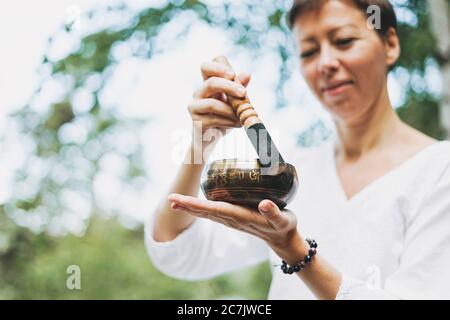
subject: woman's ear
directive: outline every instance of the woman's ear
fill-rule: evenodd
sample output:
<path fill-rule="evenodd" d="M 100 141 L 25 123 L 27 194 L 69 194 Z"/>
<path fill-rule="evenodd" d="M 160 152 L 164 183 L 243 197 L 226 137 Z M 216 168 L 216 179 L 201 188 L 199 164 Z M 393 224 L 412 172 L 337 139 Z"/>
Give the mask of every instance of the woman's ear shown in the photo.
<path fill-rule="evenodd" d="M 387 32 L 385 36 L 385 43 L 386 59 L 386 63 L 389 67 L 393 67 L 395 65 L 399 58 L 401 53 L 400 41 L 397 33 L 395 29 L 391 27 Z"/>

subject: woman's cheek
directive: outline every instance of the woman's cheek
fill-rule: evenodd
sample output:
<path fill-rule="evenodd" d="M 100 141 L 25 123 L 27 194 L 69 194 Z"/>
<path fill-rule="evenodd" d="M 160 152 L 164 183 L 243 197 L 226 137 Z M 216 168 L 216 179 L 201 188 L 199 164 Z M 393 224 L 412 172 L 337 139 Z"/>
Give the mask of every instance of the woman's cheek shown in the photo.
<path fill-rule="evenodd" d="M 372 79 L 373 80 L 378 79 L 380 71 L 384 62 L 384 53 L 376 46 L 364 45 L 359 46 L 355 46 L 351 51 L 347 53 L 343 59 L 345 59 L 345 63 L 353 72 L 358 78 Z"/>
<path fill-rule="evenodd" d="M 380 59 L 376 57 L 372 56 L 367 57 L 355 56 L 355 57 L 347 61 L 348 68 L 357 84 L 356 87 L 357 89 L 355 93 L 361 98 L 361 96 L 368 98 L 372 95 L 377 95 L 384 83 L 385 75 L 382 71 L 384 67 L 379 63 Z"/>
<path fill-rule="evenodd" d="M 307 63 L 302 63 L 301 68 L 301 73 L 309 87 L 318 98 L 321 98 L 320 94 L 321 92 L 318 82 L 317 68 L 315 66 L 314 62 L 311 61 Z"/>

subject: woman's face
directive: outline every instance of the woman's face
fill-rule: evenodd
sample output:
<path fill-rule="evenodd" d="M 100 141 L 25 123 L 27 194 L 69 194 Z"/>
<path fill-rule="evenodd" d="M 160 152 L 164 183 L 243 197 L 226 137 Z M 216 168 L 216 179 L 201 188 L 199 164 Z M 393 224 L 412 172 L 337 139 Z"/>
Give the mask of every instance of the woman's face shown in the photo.
<path fill-rule="evenodd" d="M 320 10 L 302 13 L 297 19 L 294 29 L 299 46 L 301 57 L 300 63 L 303 76 L 310 87 L 322 103 L 337 121 L 352 125 L 365 120 L 371 113 L 386 86 L 389 64 L 394 63 L 390 47 L 379 36 L 375 30 L 371 30 L 367 24 L 367 16 L 348 1 L 327 1 Z"/>

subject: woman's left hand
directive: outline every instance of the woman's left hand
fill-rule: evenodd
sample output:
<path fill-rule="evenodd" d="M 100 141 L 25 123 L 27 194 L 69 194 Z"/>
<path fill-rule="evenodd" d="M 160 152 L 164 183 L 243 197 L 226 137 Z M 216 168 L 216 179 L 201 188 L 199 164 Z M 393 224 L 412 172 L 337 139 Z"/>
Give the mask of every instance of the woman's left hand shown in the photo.
<path fill-rule="evenodd" d="M 297 229 L 297 220 L 295 214 L 287 210 L 280 210 L 276 204 L 269 200 L 264 200 L 259 203 L 258 210 L 223 202 L 203 200 L 193 197 L 176 194 L 172 194 L 168 197 L 173 210 L 183 212 L 201 218 L 205 218 L 244 232 L 249 233 L 262 239 L 269 245 L 276 254 L 290 265 L 297 263 L 302 260 L 308 252 L 309 246 L 302 238 Z M 335 299 L 343 277 L 334 267 L 315 255 L 313 264 L 313 268 L 298 274 L 314 294 L 320 299 Z"/>
<path fill-rule="evenodd" d="M 210 201 L 188 196 L 177 194 L 171 194 L 168 198 L 171 203 L 172 209 L 178 211 L 186 213 L 196 217 L 208 219 L 220 223 L 224 225 L 253 235 L 262 239 L 276 252 L 285 252 L 291 248 L 298 247 L 298 241 L 300 237 L 297 230 L 297 220 L 295 214 L 287 210 L 280 210 L 278 206 L 273 202 L 269 200 L 264 200 L 259 203 L 258 210 L 253 210 L 249 208 L 218 201 Z"/>

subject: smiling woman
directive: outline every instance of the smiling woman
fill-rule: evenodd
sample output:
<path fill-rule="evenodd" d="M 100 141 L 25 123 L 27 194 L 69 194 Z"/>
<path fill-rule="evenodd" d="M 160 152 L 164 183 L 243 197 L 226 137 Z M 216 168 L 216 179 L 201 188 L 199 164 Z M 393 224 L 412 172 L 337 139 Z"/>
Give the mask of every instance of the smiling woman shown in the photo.
<path fill-rule="evenodd" d="M 289 20 L 299 46 L 301 72 L 310 88 L 333 118 L 338 138 L 308 150 L 295 150 L 288 160 L 300 173 L 300 191 L 287 210 L 281 210 L 270 200 L 262 200 L 256 210 L 231 204 L 197 199 L 200 177 L 204 164 L 183 164 L 168 195 L 148 221 L 145 238 L 149 256 L 160 270 L 174 277 L 194 280 L 208 278 L 269 259 L 274 266 L 269 299 L 411 299 L 450 298 L 450 290 L 441 284 L 450 282 L 450 231 L 450 141 L 438 142 L 402 122 L 393 110 L 387 91 L 387 74 L 400 56 L 400 42 L 397 35 L 395 13 L 388 0 L 297 0 L 290 11 Z M 219 57 L 202 65 L 203 85 L 195 94 L 189 110 L 195 123 L 202 123 L 203 134 L 210 129 L 241 127 L 225 94 L 238 97 L 245 96 L 245 86 L 250 82 L 250 75 L 236 74 L 228 67 L 220 63 L 224 57 Z M 380 7 L 381 28 L 375 31 L 367 22 L 367 8 L 372 5 Z M 190 159 L 197 147 L 213 148 L 214 143 L 193 142 L 186 159 Z M 317 242 L 304 238 L 313 237 Z"/>
<path fill-rule="evenodd" d="M 356 122 L 371 110 L 374 111 L 391 106 L 388 100 L 386 75 L 389 68 L 393 66 L 399 57 L 400 51 L 399 41 L 396 32 L 396 18 L 391 18 L 393 10 L 386 1 L 381 1 L 384 5 L 380 16 L 389 16 L 381 20 L 380 29 L 375 32 L 367 27 L 365 11 L 357 10 L 349 11 L 345 5 L 339 1 L 332 1 L 318 12 L 307 6 L 310 1 L 299 1 L 294 7 L 290 20 L 295 22 L 295 17 L 299 15 L 308 7 L 310 12 L 291 25 L 298 38 L 301 54 L 301 64 L 302 72 L 312 90 L 330 111 L 337 121 Z M 380 3 L 380 1 L 370 1 L 345 1 L 349 6 L 353 3 L 358 4 L 358 8 L 367 9 L 371 3 Z M 321 29 L 311 28 L 317 20 L 320 21 Z M 377 103 L 376 99 L 384 99 L 383 103 Z M 319 4 L 318 0 L 313 8 Z"/>

